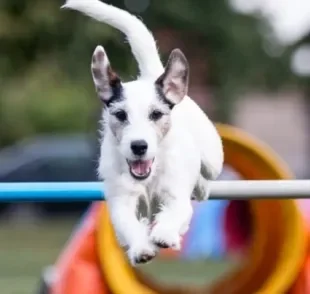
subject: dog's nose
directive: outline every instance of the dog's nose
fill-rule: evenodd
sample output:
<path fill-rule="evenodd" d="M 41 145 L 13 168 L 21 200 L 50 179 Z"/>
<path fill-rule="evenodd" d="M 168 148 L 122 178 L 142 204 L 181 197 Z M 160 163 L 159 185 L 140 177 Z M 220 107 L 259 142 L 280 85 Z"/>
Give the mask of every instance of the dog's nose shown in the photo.
<path fill-rule="evenodd" d="M 148 146 L 147 142 L 144 140 L 136 140 L 131 142 L 131 149 L 134 154 L 140 156 L 144 155 L 146 153 Z"/>

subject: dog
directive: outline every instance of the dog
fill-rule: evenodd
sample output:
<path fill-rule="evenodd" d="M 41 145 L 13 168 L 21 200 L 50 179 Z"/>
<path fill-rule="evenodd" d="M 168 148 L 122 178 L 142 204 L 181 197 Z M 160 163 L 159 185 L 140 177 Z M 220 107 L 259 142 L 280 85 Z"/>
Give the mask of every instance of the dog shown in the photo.
<path fill-rule="evenodd" d="M 78 11 L 92 18 L 118 29 L 126 35 L 139 68 L 139 75 L 135 81 L 123 82 L 111 66 L 107 54 L 102 46 L 96 46 L 91 61 L 91 72 L 97 95 L 103 103 L 101 148 L 98 171 L 99 178 L 104 181 L 105 195 L 113 227 L 119 243 L 126 248 L 128 259 L 133 266 L 148 262 L 155 257 L 160 248 L 180 249 L 182 236 L 188 229 L 193 211 L 190 199 L 204 200 L 208 198 L 210 180 L 216 180 L 223 168 L 223 148 L 221 139 L 213 124 L 195 102 L 187 95 L 189 79 L 189 63 L 179 48 L 172 51 L 165 66 L 161 62 L 154 37 L 141 20 L 128 12 L 96 0 L 68 0 L 62 7 Z M 142 198 L 146 202 L 148 214 L 141 218 L 138 207 Z M 151 204 L 155 199 L 159 204 L 158 211 L 154 212 Z"/>

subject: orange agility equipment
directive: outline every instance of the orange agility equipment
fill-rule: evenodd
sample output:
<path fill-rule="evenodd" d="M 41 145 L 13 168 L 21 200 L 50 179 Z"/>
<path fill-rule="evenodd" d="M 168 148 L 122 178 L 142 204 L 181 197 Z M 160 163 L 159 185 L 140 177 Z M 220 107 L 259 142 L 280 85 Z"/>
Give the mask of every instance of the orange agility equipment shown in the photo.
<path fill-rule="evenodd" d="M 100 203 L 94 203 L 82 223 L 67 246 L 56 264 L 56 282 L 52 285 L 51 294 L 106 294 L 111 293 L 108 288 L 105 281 L 104 276 L 101 272 L 99 262 L 97 251 L 97 240 L 96 233 L 97 221 L 101 205 Z"/>
<path fill-rule="evenodd" d="M 129 265 L 126 258 L 117 243 L 109 217 L 108 211 L 104 202 L 94 204 L 56 264 L 56 273 L 58 277 L 52 287 L 52 294 L 85 294 L 89 293 L 104 294 L 152 294 L 201 293 L 224 294 L 228 288 L 230 294 L 249 294 L 253 293 L 266 294 L 276 293 L 299 294 L 310 293 L 310 254 L 309 250 L 310 216 L 310 202 L 306 200 L 247 200 L 252 226 L 249 244 L 244 251 L 244 262 L 237 268 L 213 283 L 200 288 L 173 286 L 163 286 L 144 276 Z M 285 163 L 267 146 L 236 128 L 224 125 L 217 125 L 218 129 L 223 139 L 225 155 L 225 163 L 230 166 L 245 179 L 288 179 L 293 177 Z"/>

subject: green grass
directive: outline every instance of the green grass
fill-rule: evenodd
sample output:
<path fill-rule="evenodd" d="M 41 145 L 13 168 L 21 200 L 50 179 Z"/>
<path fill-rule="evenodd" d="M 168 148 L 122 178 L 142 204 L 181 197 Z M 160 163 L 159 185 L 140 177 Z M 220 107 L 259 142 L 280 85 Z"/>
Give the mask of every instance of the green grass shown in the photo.
<path fill-rule="evenodd" d="M 57 258 L 66 241 L 71 233 L 76 221 L 75 219 L 63 221 L 61 220 L 49 222 L 43 222 L 38 225 L 23 224 L 16 225 L 4 223 L 0 223 L 0 294 L 36 294 L 35 289 L 37 289 L 40 275 L 42 268 L 53 263 Z M 208 283 L 229 269 L 232 265 L 227 262 L 220 262 L 202 261 L 186 263 L 178 261 L 171 262 L 156 260 L 143 268 L 144 270 L 155 278 L 166 283 L 184 283 L 197 284 Z"/>
<path fill-rule="evenodd" d="M 36 225 L 25 224 L 19 225 L 0 223 L 0 293 L 7 294 L 33 294 L 38 285 L 40 274 L 43 267 L 48 265 L 53 264 L 68 238 L 75 223 L 75 220 L 68 220 L 64 221 L 59 221 L 47 222 Z"/>
<path fill-rule="evenodd" d="M 189 262 L 176 260 L 177 261 L 172 261 L 154 260 L 153 262 L 145 266 L 144 271 L 150 275 L 155 279 L 163 283 L 168 284 L 173 284 L 202 285 L 207 284 L 213 281 L 232 268 L 234 264 L 232 262 L 224 261 L 212 261 L 208 260 L 194 261 Z"/>

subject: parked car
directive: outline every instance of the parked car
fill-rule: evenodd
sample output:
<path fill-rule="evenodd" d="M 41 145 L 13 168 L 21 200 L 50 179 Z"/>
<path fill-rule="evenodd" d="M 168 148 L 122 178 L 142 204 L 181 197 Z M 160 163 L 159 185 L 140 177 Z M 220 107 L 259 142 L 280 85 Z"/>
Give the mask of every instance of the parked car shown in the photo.
<path fill-rule="evenodd" d="M 96 161 L 98 152 L 97 139 L 89 135 L 83 134 L 65 134 L 63 135 L 51 135 L 41 136 L 19 142 L 16 145 L 0 150 L 0 182 L 53 182 L 76 181 L 97 181 L 96 170 Z M 46 214 L 66 212 L 79 212 L 83 210 L 88 206 L 88 202 L 67 203 L 63 202 L 46 202 L 44 203 L 34 203 L 35 206 L 39 206 Z M 3 211 L 11 203 L 2 203 L 0 209 Z"/>

